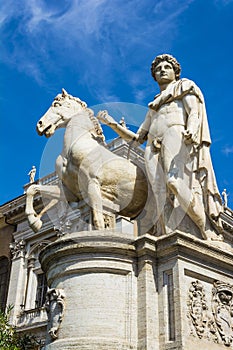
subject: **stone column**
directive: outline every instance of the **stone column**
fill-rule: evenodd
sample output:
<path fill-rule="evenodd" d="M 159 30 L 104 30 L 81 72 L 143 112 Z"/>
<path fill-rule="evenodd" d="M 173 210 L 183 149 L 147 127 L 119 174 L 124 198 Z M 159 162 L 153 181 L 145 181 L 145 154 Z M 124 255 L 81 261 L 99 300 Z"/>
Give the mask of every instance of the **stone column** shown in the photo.
<path fill-rule="evenodd" d="M 136 250 L 133 244 L 134 240 L 133 235 L 123 234 L 109 230 L 103 231 L 87 231 L 69 234 L 50 244 L 40 253 L 40 259 L 43 269 L 46 273 L 50 289 L 48 293 L 47 307 L 49 320 L 46 350 L 66 350 L 70 349 L 101 350 L 119 350 L 137 349 L 137 288 L 136 265 Z"/>
<path fill-rule="evenodd" d="M 24 303 L 25 283 L 26 278 L 25 269 L 25 252 L 26 254 L 25 246 L 25 242 L 22 240 L 18 242 L 11 243 L 10 247 L 12 254 L 12 258 L 11 275 L 8 293 L 7 305 L 13 305 L 14 307 L 11 314 L 11 322 L 15 324 L 16 317 L 19 313 Z"/>
<path fill-rule="evenodd" d="M 27 279 L 26 286 L 24 306 L 26 310 L 35 308 L 36 291 L 37 283 L 37 279 L 35 274 L 33 271 L 35 264 L 36 259 L 34 256 L 30 256 L 27 260 Z"/>

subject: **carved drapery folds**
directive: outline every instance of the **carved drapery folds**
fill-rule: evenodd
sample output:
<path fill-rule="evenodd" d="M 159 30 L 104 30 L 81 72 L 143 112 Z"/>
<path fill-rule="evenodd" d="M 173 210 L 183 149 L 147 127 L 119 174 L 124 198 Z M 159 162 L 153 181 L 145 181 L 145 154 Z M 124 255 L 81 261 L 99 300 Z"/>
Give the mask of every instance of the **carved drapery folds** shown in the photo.
<path fill-rule="evenodd" d="M 205 338 L 227 346 L 231 346 L 233 342 L 233 285 L 219 281 L 214 281 L 211 294 L 208 299 L 205 292 L 204 286 L 198 280 L 191 282 L 191 283 L 188 294 L 188 300 L 187 304 L 188 308 L 188 317 L 190 321 L 191 330 L 191 334 L 200 338 Z M 207 305 L 207 299 L 209 300 L 209 305 Z"/>
<path fill-rule="evenodd" d="M 63 318 L 64 313 L 65 299 L 65 295 L 63 291 L 64 290 L 52 288 L 48 291 L 46 297 L 46 301 L 45 306 L 48 316 L 48 332 L 52 340 L 56 340 L 58 336 L 57 333 Z"/>

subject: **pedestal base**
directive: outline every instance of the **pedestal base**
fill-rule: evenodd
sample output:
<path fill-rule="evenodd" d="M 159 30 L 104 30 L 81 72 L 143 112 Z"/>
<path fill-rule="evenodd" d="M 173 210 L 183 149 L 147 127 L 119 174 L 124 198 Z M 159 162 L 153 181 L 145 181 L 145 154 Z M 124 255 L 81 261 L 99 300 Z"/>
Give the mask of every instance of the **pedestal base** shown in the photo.
<path fill-rule="evenodd" d="M 47 349 L 118 349 L 136 349 L 137 329 L 137 279 L 135 274 L 136 264 L 136 251 L 133 243 L 135 238 L 131 236 L 106 230 L 102 232 L 98 231 L 74 233 L 66 236 L 48 246 L 41 254 L 42 267 L 46 272 L 49 286 L 60 293 L 64 293 L 64 310 L 58 309 L 54 316 L 55 320 L 63 319 L 60 323 L 49 323 L 49 331 L 57 325 L 57 339 L 48 339 Z"/>
<path fill-rule="evenodd" d="M 46 350 L 103 350 L 160 350 L 164 349 L 191 350 L 201 349 L 210 350 L 226 349 L 233 346 L 233 278 L 233 251 L 231 246 L 220 242 L 205 241 L 188 234 L 176 232 L 166 236 L 156 237 L 149 234 L 136 238 L 131 234 L 125 234 L 107 230 L 103 231 L 87 231 L 66 235 L 48 246 L 42 251 L 40 258 L 43 270 L 46 272 L 49 286 L 55 290 L 51 292 L 50 305 L 50 318 L 48 329 L 53 336 L 48 336 Z"/>
<path fill-rule="evenodd" d="M 138 348 L 135 346 L 133 346 L 127 343 L 120 342 L 116 340 L 115 342 L 114 339 L 110 340 L 106 338 L 88 338 L 88 337 L 84 339 L 80 338 L 68 338 L 65 340 L 58 340 L 51 344 L 46 346 L 46 350 L 111 350 L 135 350 Z"/>

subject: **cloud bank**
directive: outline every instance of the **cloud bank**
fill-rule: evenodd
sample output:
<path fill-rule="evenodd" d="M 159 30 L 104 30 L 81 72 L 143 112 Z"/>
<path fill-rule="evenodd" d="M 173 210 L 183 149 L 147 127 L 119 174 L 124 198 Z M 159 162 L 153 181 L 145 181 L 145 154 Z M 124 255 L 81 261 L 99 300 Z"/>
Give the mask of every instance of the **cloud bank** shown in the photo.
<path fill-rule="evenodd" d="M 3 4 L 0 16 L 0 26 L 4 41 L 1 49 L 3 62 L 34 78 L 40 85 L 49 85 L 48 74 L 58 78 L 64 69 L 68 69 L 67 74 L 73 73 L 79 82 L 86 85 L 93 94 L 103 101 L 118 101 L 118 93 L 115 87 L 116 83 L 123 80 L 130 88 L 136 102 L 140 103 L 143 99 L 149 88 L 145 83 L 148 76 L 148 69 L 154 54 L 158 54 L 172 45 L 178 24 L 179 17 L 189 6 L 194 0 L 171 1 L 167 0 L 154 2 L 150 0 L 139 0 L 119 1 L 99 0 L 46 1 L 40 0 L 23 0 L 19 1 L 11 0 Z M 149 62 L 144 62 L 146 57 Z M 159 33 L 155 37 L 154 33 Z M 8 45 L 3 44 L 8 41 Z"/>

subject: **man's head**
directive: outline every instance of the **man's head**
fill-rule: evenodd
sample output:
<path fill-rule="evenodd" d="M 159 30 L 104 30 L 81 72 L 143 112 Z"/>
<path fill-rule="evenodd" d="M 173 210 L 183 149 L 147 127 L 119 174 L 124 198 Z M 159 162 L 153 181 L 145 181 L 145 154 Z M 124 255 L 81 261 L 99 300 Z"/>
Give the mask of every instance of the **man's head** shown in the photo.
<path fill-rule="evenodd" d="M 171 64 L 174 70 L 175 74 L 176 81 L 177 80 L 179 80 L 180 76 L 181 69 L 180 65 L 176 59 L 171 55 L 167 54 L 164 54 L 157 56 L 153 61 L 151 65 L 151 72 L 152 76 L 156 81 L 155 75 L 155 71 L 156 67 L 160 62 L 165 61 Z"/>

